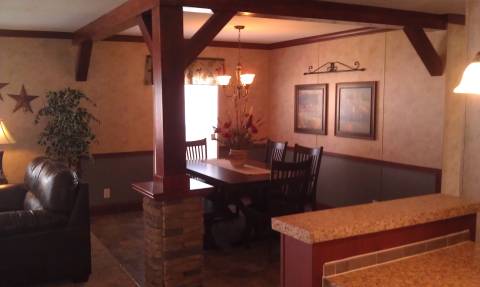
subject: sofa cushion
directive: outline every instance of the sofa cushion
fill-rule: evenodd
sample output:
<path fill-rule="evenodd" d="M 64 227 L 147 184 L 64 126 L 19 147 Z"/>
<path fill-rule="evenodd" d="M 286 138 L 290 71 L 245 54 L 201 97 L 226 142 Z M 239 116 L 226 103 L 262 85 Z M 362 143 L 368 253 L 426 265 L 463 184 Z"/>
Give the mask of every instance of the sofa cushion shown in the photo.
<path fill-rule="evenodd" d="M 38 231 L 46 231 L 50 229 L 62 227 L 66 225 L 68 221 L 68 217 L 61 214 L 56 214 L 43 210 L 32 210 L 28 211 L 20 211 L 0 212 L 0 236 L 9 235 L 14 235 Z"/>
<path fill-rule="evenodd" d="M 26 192 L 27 192 L 23 185 L 17 184 L 12 184 L 8 185 L 0 185 L 0 212 L 19 210 L 23 209 L 23 205 Z"/>
<path fill-rule="evenodd" d="M 76 188 L 78 184 L 78 179 L 75 173 L 68 168 L 65 164 L 45 158 L 37 158 L 31 162 L 27 169 L 25 177 L 25 183 L 26 187 L 35 197 L 44 209 L 54 212 L 69 213 L 73 206 L 76 194 Z M 30 200 L 34 197 L 29 197 L 25 200 Z M 25 206 L 30 206 L 30 203 L 25 203 Z"/>
<path fill-rule="evenodd" d="M 38 199 L 33 193 L 29 191 L 29 192 L 26 193 L 24 203 L 24 210 L 42 210 L 43 208 L 43 207 Z"/>

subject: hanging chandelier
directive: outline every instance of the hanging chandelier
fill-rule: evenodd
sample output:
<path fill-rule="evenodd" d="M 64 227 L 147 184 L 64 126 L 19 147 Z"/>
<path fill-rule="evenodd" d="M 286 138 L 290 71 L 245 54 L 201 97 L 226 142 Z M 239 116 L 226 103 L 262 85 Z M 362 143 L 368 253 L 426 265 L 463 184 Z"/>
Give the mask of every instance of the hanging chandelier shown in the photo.
<path fill-rule="evenodd" d="M 238 30 L 238 63 L 236 67 L 234 80 L 233 84 L 234 92 L 233 96 L 236 98 L 242 98 L 248 96 L 248 91 L 250 86 L 253 82 L 256 74 L 250 73 L 242 73 L 243 67 L 241 63 L 241 31 L 246 27 L 242 25 L 237 25 L 233 27 Z M 224 87 L 229 86 L 232 76 L 224 74 L 226 75 L 221 75 L 216 77 L 216 81 L 218 85 Z"/>
<path fill-rule="evenodd" d="M 454 93 L 467 94 L 480 95 L 480 85 L 478 77 L 480 73 L 480 52 L 478 52 L 475 57 L 473 61 L 467 66 L 464 72 L 461 80 L 458 86 L 454 89 Z"/>

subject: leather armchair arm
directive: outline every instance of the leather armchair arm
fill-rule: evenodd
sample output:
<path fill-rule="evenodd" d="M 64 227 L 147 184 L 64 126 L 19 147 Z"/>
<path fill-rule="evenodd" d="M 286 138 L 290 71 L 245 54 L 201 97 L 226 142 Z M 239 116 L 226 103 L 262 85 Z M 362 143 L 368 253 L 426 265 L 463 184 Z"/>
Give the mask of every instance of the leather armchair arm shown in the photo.
<path fill-rule="evenodd" d="M 68 219 L 65 215 L 54 213 L 44 210 L 31 210 L 27 211 L 13 211 L 0 213 L 0 236 L 5 235 L 14 235 L 39 231 L 47 231 L 57 227 L 66 226 Z"/>
<path fill-rule="evenodd" d="M 7 185 L 0 185 L 0 212 L 19 210 L 23 210 L 23 205 L 25 197 L 27 191 L 23 185 L 19 184 L 11 184 Z"/>
<path fill-rule="evenodd" d="M 70 215 L 69 224 L 70 227 L 85 227 L 90 228 L 90 219 L 89 196 L 89 189 L 88 184 L 83 183 L 79 183 L 77 190 L 77 194 L 73 209 Z"/>

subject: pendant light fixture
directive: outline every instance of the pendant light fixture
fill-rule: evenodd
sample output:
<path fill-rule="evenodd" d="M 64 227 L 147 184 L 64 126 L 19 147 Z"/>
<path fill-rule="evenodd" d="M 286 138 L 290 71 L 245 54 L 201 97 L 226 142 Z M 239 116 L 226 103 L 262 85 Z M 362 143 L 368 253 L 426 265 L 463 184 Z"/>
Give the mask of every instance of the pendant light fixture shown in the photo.
<path fill-rule="evenodd" d="M 233 82 L 234 90 L 234 97 L 242 98 L 247 96 L 250 85 L 252 84 L 255 78 L 255 74 L 251 73 L 243 73 L 243 67 L 241 63 L 241 31 L 246 27 L 242 25 L 237 25 L 233 27 L 238 30 L 238 61 L 235 73 L 234 84 Z M 230 85 L 230 83 L 232 76 L 230 75 L 221 75 L 216 77 L 216 81 L 219 86 L 226 86 Z"/>
<path fill-rule="evenodd" d="M 480 95 L 480 52 L 478 52 L 473 61 L 466 67 L 459 85 L 454 89 L 454 93 L 471 94 Z"/>

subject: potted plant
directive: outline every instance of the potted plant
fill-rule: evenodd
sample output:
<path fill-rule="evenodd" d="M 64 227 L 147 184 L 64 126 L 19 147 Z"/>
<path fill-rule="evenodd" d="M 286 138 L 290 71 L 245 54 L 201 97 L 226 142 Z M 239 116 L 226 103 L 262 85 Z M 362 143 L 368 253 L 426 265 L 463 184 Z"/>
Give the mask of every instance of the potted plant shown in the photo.
<path fill-rule="evenodd" d="M 43 117 L 46 121 L 46 125 L 39 138 L 38 143 L 45 148 L 46 155 L 56 160 L 62 161 L 78 171 L 81 157 L 90 157 L 90 145 L 96 138 L 90 126 L 92 121 L 99 122 L 82 104 L 84 103 L 96 106 L 92 100 L 82 92 L 78 90 L 68 88 L 60 91 L 49 91 L 46 96 L 47 100 L 46 105 L 40 109 L 35 119 L 35 124 L 38 124 Z"/>
<path fill-rule="evenodd" d="M 235 105 L 235 121 L 229 120 L 220 123 L 218 127 L 214 127 L 215 137 L 216 140 L 229 149 L 229 157 L 228 157 L 233 167 L 241 167 L 246 163 L 249 149 L 255 142 L 261 141 L 261 139 L 254 139 L 254 137 L 258 132 L 257 126 L 261 125 L 261 120 L 254 121 L 253 108 L 251 108 L 249 112 L 239 110 L 237 105 Z"/>

